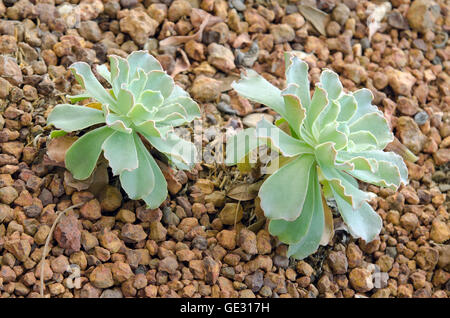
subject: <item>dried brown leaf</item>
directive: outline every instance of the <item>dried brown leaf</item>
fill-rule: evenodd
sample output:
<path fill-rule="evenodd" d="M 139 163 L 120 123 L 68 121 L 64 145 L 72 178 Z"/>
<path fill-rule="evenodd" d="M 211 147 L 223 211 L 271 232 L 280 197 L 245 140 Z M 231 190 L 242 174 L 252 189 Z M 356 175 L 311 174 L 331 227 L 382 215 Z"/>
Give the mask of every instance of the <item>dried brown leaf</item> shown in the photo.
<path fill-rule="evenodd" d="M 227 194 L 227 196 L 235 200 L 242 201 L 247 201 L 255 199 L 257 197 L 260 186 L 261 188 L 262 181 L 252 184 L 246 183 L 235 186 L 232 188 L 230 190 Z"/>
<path fill-rule="evenodd" d="M 51 139 L 48 144 L 47 147 L 47 155 L 50 160 L 54 162 L 64 166 L 65 156 L 65 155 L 70 146 L 79 138 L 66 135 L 61 137 Z"/>
<path fill-rule="evenodd" d="M 324 198 L 322 194 L 322 202 L 324 210 L 324 218 L 325 224 L 323 233 L 321 239 L 320 244 L 324 246 L 328 245 L 328 244 L 331 240 L 333 238 L 334 232 L 334 228 L 332 211 L 331 210 L 328 206 L 325 199 Z"/>
<path fill-rule="evenodd" d="M 413 163 L 420 159 L 416 156 L 404 145 L 395 137 L 394 136 L 394 140 L 386 146 L 385 151 L 391 151 L 396 153 L 402 157 L 405 161 L 413 162 Z"/>
<path fill-rule="evenodd" d="M 191 12 L 191 22 L 195 28 L 198 26 L 198 31 L 192 35 L 184 36 L 175 36 L 169 37 L 159 42 L 160 49 L 163 50 L 168 47 L 178 46 L 183 44 L 191 40 L 201 42 L 203 34 L 204 29 L 208 26 L 210 26 L 222 21 L 222 19 L 211 15 L 205 11 L 197 8 L 193 8 Z M 198 23 L 201 21 L 201 24 Z"/>
<path fill-rule="evenodd" d="M 176 61 L 172 71 L 170 74 L 173 78 L 174 77 L 178 74 L 187 70 L 191 67 L 191 65 L 187 56 L 185 52 L 179 48 L 177 50 L 180 54 L 180 56 L 176 58 Z"/>
<path fill-rule="evenodd" d="M 326 26 L 328 22 L 329 18 L 328 14 L 316 8 L 312 7 L 308 5 L 299 5 L 298 7 L 301 13 L 305 19 L 311 23 L 320 34 L 326 36 Z"/>

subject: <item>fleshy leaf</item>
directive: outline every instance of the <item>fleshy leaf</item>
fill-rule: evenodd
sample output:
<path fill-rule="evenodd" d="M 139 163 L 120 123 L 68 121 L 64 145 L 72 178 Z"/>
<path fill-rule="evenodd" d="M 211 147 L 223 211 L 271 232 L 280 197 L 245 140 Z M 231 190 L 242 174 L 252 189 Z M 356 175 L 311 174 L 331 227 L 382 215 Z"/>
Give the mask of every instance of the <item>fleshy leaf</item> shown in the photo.
<path fill-rule="evenodd" d="M 351 118 L 349 121 L 349 125 L 350 124 L 367 114 L 373 113 L 377 113 L 382 115 L 381 111 L 375 106 L 371 104 L 371 103 L 373 99 L 373 95 L 371 91 L 365 88 L 353 92 L 353 94 L 352 94 L 355 99 L 357 103 L 357 108 L 355 113 Z"/>
<path fill-rule="evenodd" d="M 100 83 L 94 75 L 90 67 L 87 63 L 83 62 L 78 62 L 73 64 L 72 64 L 70 68 L 74 74 L 75 78 L 79 83 L 87 92 L 91 97 L 93 97 L 103 104 L 107 104 L 115 106 L 115 100 L 111 96 Z"/>
<path fill-rule="evenodd" d="M 181 104 L 177 103 L 168 105 L 158 108 L 158 109 L 154 115 L 155 120 L 157 121 L 161 121 L 165 120 L 168 116 L 176 114 L 181 115 L 176 117 L 178 118 L 182 118 L 185 122 L 186 121 L 187 113 L 185 109 Z"/>
<path fill-rule="evenodd" d="M 364 241 L 369 242 L 376 238 L 376 236 L 380 233 L 382 225 L 382 219 L 372 208 L 367 202 L 364 202 L 361 207 L 357 209 L 353 209 L 351 205 L 339 195 L 338 191 L 332 186 L 335 199 L 340 213 L 345 223 L 348 227 L 352 235 L 357 238 L 362 238 Z"/>
<path fill-rule="evenodd" d="M 292 91 L 291 87 L 296 87 L 292 83 L 287 89 L 282 92 L 283 97 L 285 105 L 285 118 L 288 123 L 297 136 L 301 135 L 300 134 L 300 128 L 306 115 L 306 110 L 302 106 L 301 102 L 297 96 L 290 93 Z"/>
<path fill-rule="evenodd" d="M 156 107 L 157 108 L 163 103 L 164 99 L 162 95 L 159 91 L 153 91 L 148 89 L 144 91 L 143 91 L 138 101 L 140 103 L 149 111 L 153 111 Z"/>
<path fill-rule="evenodd" d="M 120 174 L 120 179 L 122 186 L 127 193 L 130 198 L 135 199 L 139 199 L 145 197 L 151 193 L 155 186 L 155 179 L 151 163 L 150 164 L 151 157 L 144 145 L 137 134 L 133 133 L 133 137 L 138 159 L 139 164 L 137 168 L 131 171 L 125 170 Z"/>
<path fill-rule="evenodd" d="M 342 172 L 337 169 L 351 169 L 351 164 L 347 162 L 341 164 L 335 163 L 337 153 L 329 142 L 316 147 L 316 159 L 319 164 L 322 173 L 325 178 L 335 190 L 340 195 L 355 208 L 359 208 L 363 202 L 372 199 L 374 194 L 362 191 L 345 177 L 343 172 Z"/>
<path fill-rule="evenodd" d="M 107 125 L 111 128 L 128 134 L 132 133 L 132 129 L 128 127 L 131 125 L 131 120 L 124 116 L 118 115 L 109 111 L 109 106 L 107 105 L 103 105 L 104 112 L 106 116 L 105 117 L 105 121 Z"/>
<path fill-rule="evenodd" d="M 49 115 L 47 122 L 52 125 L 67 132 L 70 132 L 84 129 L 93 125 L 105 122 L 105 118 L 103 112 L 92 108 L 74 105 L 66 104 L 61 104 L 56 106 Z"/>
<path fill-rule="evenodd" d="M 159 167 L 153 158 L 153 157 L 149 156 L 149 160 L 151 165 L 155 180 L 155 186 L 151 192 L 146 196 L 142 198 L 146 203 L 149 209 L 155 209 L 159 207 L 163 201 L 167 198 L 168 192 L 167 187 L 167 183 Z"/>
<path fill-rule="evenodd" d="M 287 68 L 286 73 L 286 79 L 288 86 L 293 83 L 296 84 L 295 94 L 300 100 L 302 105 L 305 109 L 309 109 L 311 101 L 310 93 L 309 89 L 310 85 L 308 78 L 308 64 L 297 57 L 291 55 L 290 60 L 290 64 Z"/>
<path fill-rule="evenodd" d="M 343 87 L 339 79 L 339 76 L 334 72 L 330 70 L 326 69 L 321 74 L 320 79 L 320 83 L 327 93 L 328 98 L 331 100 L 336 100 L 341 95 Z"/>
<path fill-rule="evenodd" d="M 159 151 L 186 165 L 188 167 L 192 168 L 197 161 L 197 150 L 193 143 L 189 142 L 173 133 L 168 135 L 166 139 L 159 138 L 145 134 L 143 134 L 146 139 Z"/>
<path fill-rule="evenodd" d="M 175 85 L 173 90 L 169 97 L 168 97 L 164 100 L 164 104 L 170 104 L 174 102 L 175 102 L 176 99 L 180 97 L 188 97 L 189 99 L 189 94 L 180 87 L 181 86 Z"/>
<path fill-rule="evenodd" d="M 166 98 L 170 96 L 173 90 L 174 86 L 174 82 L 172 78 L 163 71 L 152 71 L 147 74 L 147 82 L 144 90 L 158 91 L 161 93 L 164 98 Z"/>
<path fill-rule="evenodd" d="M 361 117 L 350 125 L 349 126 L 350 132 L 353 133 L 361 131 L 367 131 L 373 134 L 377 138 L 378 149 L 383 149 L 392 141 L 394 137 L 385 118 L 384 118 L 382 114 L 376 113 L 370 113 Z"/>
<path fill-rule="evenodd" d="M 265 105 L 269 107 L 283 116 L 285 107 L 283 98 L 281 96 L 281 91 L 270 83 L 260 75 L 256 72 L 250 69 L 246 69 L 247 76 L 242 76 L 240 80 L 231 84 L 232 88 L 236 90 L 238 94 L 252 101 Z"/>
<path fill-rule="evenodd" d="M 333 142 L 335 144 L 334 147 L 337 151 L 338 150 L 342 149 L 347 146 L 348 139 L 346 135 L 340 131 L 338 129 L 339 123 L 335 122 L 332 122 L 325 126 L 320 133 L 319 138 L 319 143 Z"/>
<path fill-rule="evenodd" d="M 311 105 L 311 106 L 306 116 L 306 121 L 310 129 L 313 127 L 314 123 L 317 119 L 322 111 L 328 104 L 328 100 L 326 92 L 323 88 L 317 87 L 316 88 L 312 98 Z"/>
<path fill-rule="evenodd" d="M 348 139 L 352 141 L 354 145 L 351 147 L 351 151 L 355 152 L 356 151 L 375 150 L 378 146 L 378 142 L 376 138 L 371 132 L 362 130 L 363 131 L 359 131 L 349 134 L 349 135 Z"/>
<path fill-rule="evenodd" d="M 306 153 L 312 153 L 313 149 L 305 143 L 288 135 L 280 129 L 273 125 L 264 118 L 257 123 L 256 132 L 256 136 L 259 138 L 264 138 L 269 145 L 273 148 L 285 156 L 290 157 Z"/>
<path fill-rule="evenodd" d="M 161 137 L 161 133 L 159 129 L 157 128 L 156 123 L 154 120 L 149 120 L 137 125 L 136 124 L 136 129 L 141 133 L 146 136 Z"/>
<path fill-rule="evenodd" d="M 122 85 L 128 85 L 129 64 L 127 60 L 121 57 L 117 56 L 110 56 L 111 76 L 111 83 L 113 91 L 116 96 L 119 94 L 119 91 L 122 87 Z"/>
<path fill-rule="evenodd" d="M 106 65 L 104 64 L 100 65 L 97 65 L 96 69 L 98 74 L 99 74 L 106 80 L 111 84 L 111 74 Z"/>
<path fill-rule="evenodd" d="M 114 130 L 106 126 L 104 126 L 91 131 L 85 134 L 74 143 L 66 153 L 65 163 L 67 168 L 72 174 L 75 179 L 84 180 L 90 176 L 95 167 L 102 150 L 102 146 L 104 142 L 109 136 L 115 132 Z"/>
<path fill-rule="evenodd" d="M 318 181 L 316 170 L 313 166 L 309 175 L 309 180 L 307 188 L 307 199 L 304 204 L 300 216 L 293 221 L 288 221 L 281 219 L 272 219 L 269 224 L 269 231 L 272 235 L 277 236 L 282 241 L 288 244 L 293 244 L 298 242 L 308 233 L 314 213 L 317 213 L 314 209 L 314 202 L 311 198 L 313 199 Z"/>
<path fill-rule="evenodd" d="M 143 70 L 139 69 L 136 77 L 132 78 L 130 78 L 130 82 L 129 83 L 128 88 L 135 98 L 136 102 L 140 102 L 139 98 L 147 82 L 147 76 Z"/>
<path fill-rule="evenodd" d="M 127 85 L 122 85 L 122 87 L 118 93 L 117 98 L 117 108 L 122 115 L 126 115 L 133 106 L 134 104 L 134 97 L 132 93 L 124 87 Z"/>
<path fill-rule="evenodd" d="M 139 165 L 136 148 L 134 142 L 133 134 L 128 134 L 117 131 L 107 138 L 103 144 L 102 148 L 104 152 L 104 156 L 109 162 L 109 164 L 112 169 L 114 175 L 119 175 L 122 171 L 126 170 L 130 171 L 136 169 Z"/>
<path fill-rule="evenodd" d="M 342 94 L 338 101 L 340 105 L 340 112 L 338 116 L 337 121 L 342 122 L 346 122 L 351 119 L 354 115 L 357 109 L 357 103 L 355 97 L 351 94 Z"/>
<path fill-rule="evenodd" d="M 129 79 L 135 78 L 137 73 L 139 69 L 143 70 L 146 73 L 148 73 L 155 70 L 159 71 L 163 70 L 160 64 L 157 59 L 152 56 L 145 51 L 133 51 L 127 58 L 128 62 L 130 66 L 129 73 Z"/>
<path fill-rule="evenodd" d="M 400 156 L 393 152 L 386 152 L 378 150 L 370 150 L 372 151 L 356 152 L 354 153 L 342 152 L 339 154 L 340 158 L 347 159 L 351 158 L 356 156 L 365 158 L 369 160 L 374 160 L 378 162 L 386 162 L 390 163 L 396 167 L 398 171 L 400 178 L 400 182 L 404 184 L 408 184 L 408 170 L 401 156 Z"/>
<path fill-rule="evenodd" d="M 304 180 L 309 180 L 309 176 L 314 162 L 314 157 L 310 155 L 302 155 L 283 166 L 276 172 L 267 178 L 261 187 L 259 193 L 261 200 L 261 206 L 265 213 L 266 217 L 273 219 L 283 219 L 288 221 L 292 221 L 299 217 L 305 201 L 307 192 L 307 182 Z"/>
<path fill-rule="evenodd" d="M 314 211 L 308 231 L 304 237 L 297 243 L 290 245 L 288 251 L 288 256 L 291 257 L 292 256 L 299 260 L 303 259 L 317 251 L 321 241 L 325 224 L 324 214 L 320 191 L 320 187 L 318 182 L 316 182 L 314 188 L 314 192 L 312 196 L 307 199 L 312 201 L 312 210 Z"/>
<path fill-rule="evenodd" d="M 136 103 L 132 108 L 127 114 L 128 115 L 126 116 L 132 120 L 134 124 L 138 125 L 148 120 L 152 117 L 152 115 L 144 105 L 140 103 Z"/>
<path fill-rule="evenodd" d="M 190 98 L 185 96 L 179 96 L 179 97 L 171 99 L 171 103 L 167 103 L 167 101 L 166 100 L 165 105 L 169 105 L 174 103 L 179 104 L 184 108 L 186 115 L 186 120 L 189 122 L 193 121 L 192 120 L 201 118 L 201 113 L 199 105 L 194 101 Z"/>

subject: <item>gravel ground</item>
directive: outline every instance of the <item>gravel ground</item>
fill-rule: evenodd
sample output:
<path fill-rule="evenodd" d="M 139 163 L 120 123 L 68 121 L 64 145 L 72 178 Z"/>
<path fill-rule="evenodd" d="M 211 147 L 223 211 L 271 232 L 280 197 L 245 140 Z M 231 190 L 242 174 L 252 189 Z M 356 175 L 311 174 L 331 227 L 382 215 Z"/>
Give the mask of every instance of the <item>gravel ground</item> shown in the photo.
<path fill-rule="evenodd" d="M 0 297 L 40 297 L 40 280 L 43 276 L 45 297 L 352 297 L 430 297 L 447 298 L 450 294 L 450 224 L 449 219 L 450 195 L 450 47 L 447 40 L 450 29 L 449 3 L 445 1 L 417 0 L 370 1 L 342 0 L 265 1 L 219 0 L 123 0 L 117 1 L 79 0 L 0 0 Z M 244 67 L 251 67 L 279 88 L 285 85 L 283 51 L 298 50 L 309 65 L 312 82 L 316 82 L 322 68 L 331 68 L 339 74 L 346 90 L 368 87 L 374 94 L 374 102 L 386 115 L 398 140 L 390 148 L 405 156 L 411 151 L 418 159 L 407 163 L 411 182 L 397 191 L 362 185 L 379 196 L 371 204 L 383 219 L 384 227 L 377 239 L 370 243 L 352 239 L 339 217 L 335 215 L 336 232 L 331 242 L 302 262 L 286 258 L 287 246 L 270 236 L 255 195 L 260 175 L 241 176 L 236 170 L 205 162 L 189 172 L 176 171 L 159 161 L 169 185 L 170 196 L 158 210 L 147 210 L 142 202 L 129 200 L 121 190 L 118 180 L 99 168 L 99 175 L 87 182 L 75 182 L 57 159 L 49 153 L 47 116 L 52 107 L 65 100 L 65 95 L 79 93 L 81 89 L 67 69 L 74 61 L 84 61 L 92 65 L 105 63 L 108 54 L 124 56 L 138 49 L 149 50 L 182 87 L 201 104 L 206 130 L 198 142 L 223 141 L 223 132 L 252 125 L 263 115 L 272 121 L 277 115 L 258 104 L 252 104 L 229 89 Z M 51 238 L 45 263 L 41 262 L 47 237 L 59 214 L 59 220 Z M 74 204 L 79 206 L 62 214 L 57 213 Z M 308 5 L 320 9 L 322 13 L 313 10 Z"/>

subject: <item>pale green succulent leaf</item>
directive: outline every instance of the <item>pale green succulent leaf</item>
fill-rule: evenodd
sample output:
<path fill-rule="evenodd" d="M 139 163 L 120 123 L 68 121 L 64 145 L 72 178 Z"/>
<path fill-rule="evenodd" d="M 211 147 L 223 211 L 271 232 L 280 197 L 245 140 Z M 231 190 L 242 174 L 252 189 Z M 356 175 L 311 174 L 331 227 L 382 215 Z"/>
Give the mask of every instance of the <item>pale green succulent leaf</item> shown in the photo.
<path fill-rule="evenodd" d="M 400 182 L 396 187 L 400 186 L 400 183 L 407 184 L 408 184 L 408 169 L 401 156 L 393 152 L 386 152 L 379 150 L 372 150 L 368 151 L 358 152 L 353 153 L 347 152 L 342 152 L 338 154 L 342 160 L 347 160 L 355 156 L 359 157 L 363 157 L 369 160 L 374 160 L 379 163 L 380 162 L 387 162 L 391 164 L 396 167 L 398 171 L 398 175 L 400 176 Z"/>
<path fill-rule="evenodd" d="M 161 106 L 164 100 L 164 98 L 161 92 L 148 89 L 144 91 L 143 91 L 138 100 L 139 104 L 140 103 L 150 112 L 157 108 Z"/>
<path fill-rule="evenodd" d="M 238 94 L 250 100 L 267 106 L 275 111 L 285 118 L 285 107 L 283 98 L 281 96 L 281 91 L 256 72 L 250 69 L 246 70 L 247 75 L 242 75 L 240 80 L 231 84 L 232 88 L 236 90 Z"/>
<path fill-rule="evenodd" d="M 137 168 L 139 164 L 137 154 L 136 146 L 135 146 L 133 134 L 129 134 L 116 131 L 106 139 L 102 146 L 104 152 L 104 156 L 108 161 L 114 175 L 118 175 L 125 170 L 131 171 Z"/>
<path fill-rule="evenodd" d="M 339 98 L 342 92 L 343 88 L 343 87 L 339 79 L 339 77 L 336 73 L 331 70 L 327 69 L 326 69 L 321 73 L 320 80 L 320 84 L 325 90 L 327 92 L 327 96 L 329 100 L 335 100 Z"/>
<path fill-rule="evenodd" d="M 319 87 L 316 87 L 312 99 L 310 108 L 306 116 L 306 122 L 308 126 L 309 129 L 313 129 L 315 121 L 317 120 L 321 112 L 326 108 L 328 104 L 328 100 L 326 92 L 323 88 Z M 318 129 L 316 129 L 317 133 L 312 132 L 314 136 L 318 136 Z"/>
<path fill-rule="evenodd" d="M 308 231 L 305 235 L 300 241 L 289 246 L 287 256 L 295 258 L 301 260 L 312 254 L 316 252 L 320 244 L 322 236 L 324 231 L 325 225 L 325 221 L 323 205 L 321 197 L 319 184 L 316 181 L 314 188 L 314 194 L 307 199 L 312 201 L 312 210 L 314 211 Z"/>
<path fill-rule="evenodd" d="M 143 70 L 139 69 L 136 76 L 134 78 L 130 77 L 130 81 L 128 87 L 129 91 L 132 93 L 135 98 L 135 102 L 140 102 L 139 98 L 140 98 L 142 92 L 147 82 L 147 76 Z"/>
<path fill-rule="evenodd" d="M 178 96 L 180 97 L 173 98 L 171 99 L 171 103 L 167 103 L 165 100 L 165 104 L 161 108 L 167 105 L 176 104 L 180 105 L 184 108 L 186 115 L 185 117 L 188 123 L 196 119 L 200 119 L 201 117 L 201 111 L 199 105 L 194 101 L 190 98 L 186 96 Z"/>
<path fill-rule="evenodd" d="M 94 75 L 90 67 L 87 63 L 83 62 L 78 62 L 71 65 L 70 69 L 74 75 L 75 78 L 82 87 L 86 91 L 89 96 L 94 98 L 103 104 L 109 104 L 113 109 L 115 106 L 115 101 L 112 97 L 101 84 Z"/>
<path fill-rule="evenodd" d="M 362 238 L 364 241 L 369 242 L 375 239 L 380 232 L 382 227 L 382 219 L 367 202 L 364 202 L 361 207 L 355 209 L 344 199 L 338 193 L 332 185 L 334 195 L 339 211 L 344 221 L 353 237 L 358 238 Z"/>
<path fill-rule="evenodd" d="M 152 113 L 148 111 L 148 110 L 144 105 L 140 103 L 136 103 L 130 110 L 127 114 L 127 117 L 131 119 L 131 120 L 134 124 L 138 125 L 152 118 Z"/>
<path fill-rule="evenodd" d="M 133 133 L 134 144 L 136 149 L 139 164 L 137 168 L 131 171 L 125 170 L 120 174 L 120 178 L 121 184 L 123 188 L 131 199 L 140 199 L 150 194 L 153 190 L 155 186 L 155 178 L 151 163 L 150 164 L 151 157 L 148 151 L 142 142 L 137 134 Z"/>
<path fill-rule="evenodd" d="M 356 112 L 358 106 L 357 102 L 355 98 L 352 94 L 347 94 L 343 93 L 339 99 L 338 100 L 338 101 L 340 105 L 340 111 L 337 120 L 339 122 L 346 122 L 350 120 L 350 118 L 352 118 Z"/>
<path fill-rule="evenodd" d="M 65 104 L 60 104 L 55 107 L 48 116 L 47 123 L 54 126 L 67 132 L 71 132 L 79 130 L 84 129 L 93 125 L 105 122 L 105 118 L 103 112 L 99 110 L 93 108 L 75 105 Z"/>
<path fill-rule="evenodd" d="M 171 113 L 166 116 L 167 117 L 162 118 L 158 118 L 157 121 L 158 124 L 161 125 L 176 127 L 184 124 L 188 122 L 185 117 L 185 116 L 179 113 Z"/>
<path fill-rule="evenodd" d="M 189 99 L 189 94 L 179 86 L 177 85 L 175 85 L 170 96 L 165 99 L 164 101 L 164 105 L 170 104 L 180 97 L 188 97 Z M 194 102 L 193 99 L 192 101 Z"/>
<path fill-rule="evenodd" d="M 357 108 L 355 113 L 349 120 L 349 124 L 350 124 L 367 114 L 374 113 L 382 114 L 381 112 L 376 106 L 372 105 L 373 95 L 371 91 L 368 89 L 364 88 L 353 92 L 353 94 L 352 94 L 355 99 L 357 103 Z"/>
<path fill-rule="evenodd" d="M 287 84 L 296 84 L 295 89 L 295 94 L 300 100 L 302 105 L 306 110 L 310 108 L 311 98 L 309 89 L 310 85 L 308 77 L 308 64 L 296 57 L 291 55 L 287 57 L 289 65 L 286 68 L 286 78 Z"/>
<path fill-rule="evenodd" d="M 147 82 L 144 90 L 159 91 L 162 95 L 164 99 L 170 96 L 173 90 L 175 84 L 171 76 L 170 76 L 164 71 L 155 70 L 148 73 L 147 76 Z"/>
<path fill-rule="evenodd" d="M 359 131 L 349 134 L 349 135 L 348 139 L 352 141 L 354 145 L 348 148 L 352 150 L 353 152 L 369 150 L 374 150 L 378 148 L 378 142 L 375 136 L 371 132 L 362 130 L 363 131 Z"/>
<path fill-rule="evenodd" d="M 128 55 L 127 60 L 130 66 L 129 71 L 129 79 L 135 78 L 140 69 L 147 73 L 154 71 L 163 71 L 161 66 L 157 59 L 145 51 L 135 51 Z"/>
<path fill-rule="evenodd" d="M 314 124 L 319 132 L 324 127 L 329 124 L 336 123 L 337 123 L 337 118 L 340 111 L 340 104 L 336 101 L 330 101 L 326 108 L 323 109 L 318 118 Z"/>
<path fill-rule="evenodd" d="M 157 109 L 157 110 L 154 115 L 155 120 L 158 121 L 162 121 L 168 118 L 168 116 L 176 114 L 179 115 L 175 118 L 180 118 L 185 120 L 186 122 L 188 116 L 186 110 L 182 105 L 178 103 L 174 103 L 169 105 L 163 106 Z"/>
<path fill-rule="evenodd" d="M 297 136 L 300 135 L 300 128 L 306 115 L 306 109 L 302 107 L 300 100 L 296 95 L 289 93 L 290 87 L 294 87 L 295 84 L 291 84 L 286 90 L 282 91 L 282 96 L 284 100 L 285 106 L 285 118 L 288 123 Z"/>
<path fill-rule="evenodd" d="M 105 115 L 105 122 L 107 126 L 115 130 L 130 134 L 132 133 L 132 129 L 130 128 L 131 122 L 132 121 L 125 116 L 118 115 L 114 113 L 112 113 L 109 109 L 109 105 L 104 104 L 106 105 L 102 105 L 103 111 Z"/>
<path fill-rule="evenodd" d="M 292 221 L 298 218 L 302 211 L 304 203 L 306 199 L 308 184 L 306 180 L 309 180 L 309 176 L 313 166 L 314 158 L 312 155 L 302 155 L 283 166 L 277 171 L 266 179 L 259 191 L 259 195 L 261 199 L 261 206 L 267 218 L 274 219 L 283 219 L 287 221 Z"/>
<path fill-rule="evenodd" d="M 128 83 L 129 65 L 128 61 L 121 57 L 113 55 L 114 56 L 110 56 L 111 79 L 111 85 L 115 96 L 118 96 L 119 92 L 124 84 L 127 88 Z"/>
<path fill-rule="evenodd" d="M 71 147 L 66 151 L 65 164 L 67 168 L 72 174 L 75 179 L 81 180 L 85 180 L 92 174 L 102 150 L 102 145 L 107 138 L 115 132 L 114 130 L 106 126 L 102 126 L 85 134 L 74 142 Z"/>
<path fill-rule="evenodd" d="M 167 198 L 168 192 L 167 187 L 167 183 L 165 178 L 156 162 L 152 156 L 148 156 L 152 169 L 155 181 L 155 185 L 152 191 L 147 195 L 142 198 L 146 202 L 148 209 L 155 209 L 159 207 L 163 201 Z"/>
<path fill-rule="evenodd" d="M 317 189 L 318 181 L 316 170 L 313 166 L 310 172 L 308 181 L 306 199 L 299 217 L 293 221 L 288 221 L 281 219 L 271 219 L 269 225 L 269 231 L 272 235 L 276 236 L 283 242 L 290 244 L 298 243 L 308 232 L 310 228 L 314 213 L 316 213 L 313 199 Z"/>
<path fill-rule="evenodd" d="M 166 135 L 168 137 L 164 139 L 145 134 L 143 135 L 150 143 L 153 146 L 160 152 L 166 155 L 171 160 L 173 159 L 179 161 L 191 169 L 197 161 L 197 150 L 195 146 L 192 142 L 186 140 L 178 136 L 174 133 Z"/>
<path fill-rule="evenodd" d="M 111 84 L 111 74 L 109 70 L 106 65 L 107 64 L 103 64 L 101 65 L 97 65 L 96 69 L 98 74 L 102 76 L 107 82 Z"/>
<path fill-rule="evenodd" d="M 122 115 L 126 115 L 134 105 L 135 101 L 133 94 L 128 90 L 125 87 L 127 86 L 124 84 L 122 84 L 122 88 L 119 91 L 117 95 L 117 110 L 118 108 L 120 114 Z"/>
<path fill-rule="evenodd" d="M 287 134 L 280 129 L 263 118 L 263 119 L 258 122 L 256 128 L 256 136 L 259 138 L 265 139 L 266 143 L 271 145 L 269 146 L 279 152 L 284 156 L 288 157 L 292 157 L 301 154 L 309 153 L 309 154 L 313 153 L 313 149 L 308 145 L 306 143 L 292 137 Z"/>
<path fill-rule="evenodd" d="M 153 120 L 148 120 L 144 122 L 143 122 L 138 125 L 136 125 L 136 130 L 146 136 L 158 137 L 162 137 L 161 131 L 159 129 L 156 125 L 156 122 Z"/>
<path fill-rule="evenodd" d="M 349 203 L 355 208 L 359 208 L 363 202 L 367 201 L 373 198 L 373 194 L 361 190 L 353 183 L 348 181 L 348 175 L 338 170 L 349 170 L 353 168 L 350 162 L 337 163 L 336 160 L 337 153 L 332 144 L 333 143 L 325 143 L 316 147 L 316 159 L 319 164 L 322 173 L 324 177 L 337 192 Z"/>
<path fill-rule="evenodd" d="M 386 187 L 390 188 L 395 191 L 399 187 L 401 180 L 399 169 L 394 165 L 389 162 L 383 161 L 377 161 L 377 169 L 374 171 L 356 169 L 348 172 L 352 176 L 362 181 L 382 187 Z"/>
<path fill-rule="evenodd" d="M 334 143 L 334 147 L 337 151 L 346 147 L 348 143 L 348 139 L 347 136 L 338 129 L 339 123 L 336 122 L 332 122 L 325 126 L 321 131 L 319 137 L 319 143 L 333 142 Z"/>
<path fill-rule="evenodd" d="M 379 151 L 383 149 L 387 146 L 386 145 L 393 141 L 394 137 L 392 133 L 386 120 L 382 114 L 378 113 L 368 113 L 360 118 L 349 125 L 350 132 L 353 133 L 361 131 L 367 131 L 376 136 Z"/>

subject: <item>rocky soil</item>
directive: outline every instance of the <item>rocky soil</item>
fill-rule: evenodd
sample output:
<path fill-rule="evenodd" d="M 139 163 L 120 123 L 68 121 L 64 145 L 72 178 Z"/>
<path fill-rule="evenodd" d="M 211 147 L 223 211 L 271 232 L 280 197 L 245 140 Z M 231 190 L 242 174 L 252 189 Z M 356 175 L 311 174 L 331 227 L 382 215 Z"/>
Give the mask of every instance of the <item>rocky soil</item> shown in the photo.
<path fill-rule="evenodd" d="M 450 7 L 445 0 L 393 0 L 388 3 L 381 1 L 332 0 L 274 1 L 252 0 L 162 0 L 104 0 L 0 0 L 0 297 L 40 297 L 40 280 L 43 276 L 45 297 L 432 297 L 450 297 L 450 162 L 450 47 L 447 40 L 450 29 Z M 124 56 L 137 49 L 149 50 L 182 87 L 201 103 L 206 130 L 200 140 L 204 144 L 224 139 L 219 133 L 252 125 L 263 115 L 272 120 L 277 114 L 237 96 L 229 87 L 245 66 L 253 68 L 279 87 L 285 86 L 283 51 L 298 50 L 309 64 L 311 81 L 316 82 L 322 68 L 328 67 L 338 72 L 346 90 L 368 87 L 375 96 L 374 102 L 389 120 L 399 142 L 389 147 L 411 159 L 405 147 L 417 157 L 415 162 L 408 161 L 410 184 L 396 192 L 371 186 L 361 185 L 379 196 L 372 204 L 385 222 L 378 239 L 368 244 L 350 237 L 337 214 L 335 220 L 336 232 L 331 243 L 301 262 L 286 258 L 287 247 L 269 235 L 255 196 L 259 175 L 241 176 L 236 170 L 205 162 L 191 172 L 175 171 L 161 162 L 171 195 L 158 210 L 149 210 L 140 202 L 130 200 L 121 192 L 118 180 L 109 175 L 108 182 L 77 183 L 47 150 L 49 129 L 46 125 L 46 117 L 53 106 L 64 101 L 66 94 L 77 94 L 80 90 L 67 68 L 75 61 L 84 61 L 92 65 L 105 63 L 108 53 Z M 59 212 L 74 204 L 81 204 L 63 215 L 52 234 L 45 263 L 41 263 L 46 241 Z"/>

